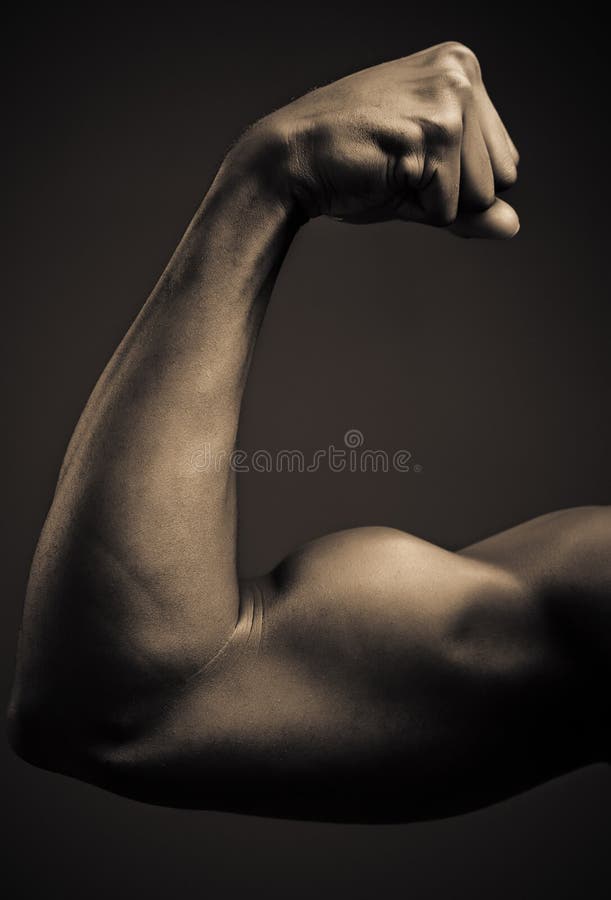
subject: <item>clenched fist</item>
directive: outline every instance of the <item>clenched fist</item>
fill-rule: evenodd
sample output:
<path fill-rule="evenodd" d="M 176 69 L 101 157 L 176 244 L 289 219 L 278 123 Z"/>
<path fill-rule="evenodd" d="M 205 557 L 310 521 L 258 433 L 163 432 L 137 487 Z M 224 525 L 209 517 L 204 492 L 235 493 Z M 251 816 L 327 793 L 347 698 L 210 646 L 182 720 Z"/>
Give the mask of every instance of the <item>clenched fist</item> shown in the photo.
<path fill-rule="evenodd" d="M 258 147 L 257 157 L 262 166 L 266 157 L 289 197 L 307 218 L 323 214 L 354 223 L 399 219 L 446 227 L 465 237 L 511 238 L 519 228 L 517 214 L 496 195 L 516 182 L 518 154 L 484 86 L 478 61 L 471 49 L 451 41 L 406 57 L 358 72 L 308 94 L 264 118 L 246 133 L 241 144 Z"/>

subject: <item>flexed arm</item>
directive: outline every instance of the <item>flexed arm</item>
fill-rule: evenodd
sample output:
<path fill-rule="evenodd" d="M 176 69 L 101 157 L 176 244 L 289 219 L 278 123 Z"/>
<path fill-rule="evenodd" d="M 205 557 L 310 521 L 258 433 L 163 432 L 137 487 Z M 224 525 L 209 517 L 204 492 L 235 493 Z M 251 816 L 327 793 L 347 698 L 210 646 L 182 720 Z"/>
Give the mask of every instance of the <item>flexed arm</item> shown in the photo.
<path fill-rule="evenodd" d="M 104 706 L 114 718 L 131 720 L 132 711 L 122 708 L 135 697 L 136 717 L 147 713 L 137 697 L 140 688 L 154 696 L 156 683 L 168 686 L 194 672 L 219 649 L 235 626 L 240 606 L 235 557 L 236 506 L 234 478 L 227 458 L 235 443 L 241 398 L 255 338 L 275 276 L 296 227 L 296 217 L 267 186 L 243 153 L 235 153 L 224 165 L 162 277 L 98 382 L 69 446 L 52 505 L 39 542 L 30 577 L 22 635 L 17 683 L 18 705 L 25 713 L 33 703 L 38 728 L 51 728 L 57 715 L 81 730 L 90 717 L 92 730 Z M 198 455 L 207 445 L 216 463 L 204 472 Z M 50 721 L 40 722 L 40 709 Z"/>
<path fill-rule="evenodd" d="M 463 46 L 451 43 L 358 73 L 312 93 L 269 116 L 248 131 L 229 154 L 162 278 L 98 383 L 71 442 L 33 565 L 28 591 L 10 719 L 13 744 L 29 760 L 155 802 L 332 817 L 356 817 L 348 799 L 355 776 L 364 787 L 364 816 L 375 813 L 376 771 L 384 764 L 419 765 L 432 745 L 439 765 L 446 756 L 448 734 L 464 740 L 466 728 L 447 716 L 446 676 L 459 670 L 457 702 L 476 709 L 468 690 L 481 691 L 468 649 L 443 656 L 443 641 L 474 603 L 488 597 L 494 608 L 521 610 L 515 636 L 520 651 L 502 658 L 512 679 L 523 657 L 520 643 L 532 641 L 559 681 L 567 675 L 545 628 L 532 630 L 531 594 L 509 567 L 457 556 L 393 532 L 376 530 L 336 536 L 298 553 L 268 578 L 240 586 L 235 566 L 236 488 L 229 463 L 249 361 L 273 282 L 294 233 L 304 220 L 323 213 L 357 223 L 395 218 L 444 226 L 467 236 L 511 237 L 518 228 L 516 213 L 495 194 L 515 180 L 517 153 L 486 93 L 475 56 Z M 436 812 L 414 796 L 406 818 Z M 197 453 L 206 444 L 216 464 L 202 468 Z M 442 682 L 440 694 L 429 697 L 421 678 Z M 511 785 L 533 780 L 521 765 Z M 499 678 L 497 657 L 485 671 Z M 330 783 L 344 785 L 326 802 Z M 294 796 L 309 785 L 309 802 Z M 486 781 L 477 797 L 491 794 Z"/>

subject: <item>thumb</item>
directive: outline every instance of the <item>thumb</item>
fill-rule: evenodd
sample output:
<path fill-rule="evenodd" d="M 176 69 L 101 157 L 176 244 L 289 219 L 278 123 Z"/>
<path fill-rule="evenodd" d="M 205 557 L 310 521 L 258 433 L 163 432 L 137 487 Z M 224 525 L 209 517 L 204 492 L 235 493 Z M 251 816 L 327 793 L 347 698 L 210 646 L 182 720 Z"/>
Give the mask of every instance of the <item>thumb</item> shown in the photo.
<path fill-rule="evenodd" d="M 495 239 L 507 239 L 513 237 L 519 231 L 520 225 L 519 219 L 514 209 L 506 202 L 497 198 L 490 208 L 482 212 L 470 213 L 460 211 L 456 221 L 447 229 L 458 236 L 468 238 Z"/>

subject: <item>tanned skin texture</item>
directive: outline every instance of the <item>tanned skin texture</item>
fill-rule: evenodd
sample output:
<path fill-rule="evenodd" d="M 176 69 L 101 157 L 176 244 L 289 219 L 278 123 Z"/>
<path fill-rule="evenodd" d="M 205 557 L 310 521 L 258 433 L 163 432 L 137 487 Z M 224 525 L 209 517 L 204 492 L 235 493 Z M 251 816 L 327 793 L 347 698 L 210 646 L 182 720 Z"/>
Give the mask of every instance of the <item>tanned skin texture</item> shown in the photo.
<path fill-rule="evenodd" d="M 335 821 L 404 821 L 451 815 L 499 800 L 569 770 L 609 758 L 609 664 L 611 644 L 611 515 L 606 507 L 588 507 L 554 512 L 455 553 L 393 529 L 361 528 L 323 537 L 296 551 L 265 577 L 241 582 L 236 571 L 236 487 L 230 462 L 251 355 L 277 272 L 301 224 L 321 214 L 359 223 L 398 219 L 438 226 L 468 237 L 511 238 L 519 228 L 516 212 L 496 195 L 516 181 L 517 152 L 485 89 L 476 56 L 465 46 L 451 42 L 352 75 L 306 95 L 257 122 L 232 148 L 157 286 L 103 372 L 71 440 L 31 569 L 9 717 L 10 741 L 18 754 L 35 765 L 88 781 L 124 795 L 157 804 Z M 222 464 L 204 469 L 195 459 L 204 442 Z"/>

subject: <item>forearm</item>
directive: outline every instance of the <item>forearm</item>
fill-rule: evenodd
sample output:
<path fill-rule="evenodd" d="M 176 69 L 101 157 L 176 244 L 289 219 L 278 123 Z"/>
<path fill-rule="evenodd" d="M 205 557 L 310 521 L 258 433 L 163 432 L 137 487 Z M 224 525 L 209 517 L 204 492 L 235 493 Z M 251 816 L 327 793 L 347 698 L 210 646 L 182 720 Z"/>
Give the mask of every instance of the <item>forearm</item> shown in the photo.
<path fill-rule="evenodd" d="M 226 542 L 227 504 L 234 480 L 223 456 L 233 450 L 242 394 L 254 343 L 274 279 L 292 235 L 293 226 L 284 206 L 252 166 L 243 165 L 239 153 L 226 162 L 145 307 L 117 351 L 89 406 L 77 449 L 69 461 L 61 489 L 73 504 L 73 484 L 79 484 L 79 515 L 92 514 L 103 537 L 128 548 L 143 565 L 157 568 L 158 552 L 171 542 L 216 555 L 234 551 Z M 201 450 L 208 447 L 218 465 L 202 467 Z"/>
<path fill-rule="evenodd" d="M 117 692 L 129 685 L 130 676 L 151 680 L 141 667 L 163 672 L 162 678 L 185 675 L 204 664 L 227 638 L 237 619 L 239 602 L 235 561 L 235 486 L 228 458 L 235 440 L 243 389 L 256 336 L 277 271 L 297 226 L 289 205 L 241 144 L 229 156 L 152 295 L 114 355 L 90 399 L 68 451 L 57 490 L 36 554 L 28 591 L 17 682 L 40 685 L 59 652 L 67 664 L 66 673 L 83 685 L 89 664 L 98 673 L 119 669 Z"/>

